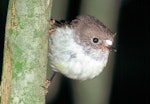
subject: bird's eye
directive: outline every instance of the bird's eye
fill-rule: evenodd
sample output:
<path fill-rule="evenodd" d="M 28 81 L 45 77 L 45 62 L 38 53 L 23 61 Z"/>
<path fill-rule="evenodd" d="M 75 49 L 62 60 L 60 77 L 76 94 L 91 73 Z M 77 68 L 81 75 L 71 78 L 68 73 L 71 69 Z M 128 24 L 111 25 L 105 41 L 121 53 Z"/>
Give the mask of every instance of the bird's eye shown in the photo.
<path fill-rule="evenodd" d="M 92 42 L 94 43 L 98 43 L 99 41 L 99 39 L 95 37 L 96 38 L 93 38 Z"/>

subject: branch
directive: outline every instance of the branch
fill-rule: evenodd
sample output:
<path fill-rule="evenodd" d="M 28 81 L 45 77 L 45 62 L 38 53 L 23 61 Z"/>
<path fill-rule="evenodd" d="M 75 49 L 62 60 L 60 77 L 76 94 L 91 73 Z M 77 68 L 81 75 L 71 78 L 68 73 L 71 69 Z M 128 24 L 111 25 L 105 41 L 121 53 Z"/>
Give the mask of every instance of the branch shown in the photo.
<path fill-rule="evenodd" d="M 52 4 L 52 0 L 10 0 L 9 3 L 7 19 L 6 28 L 4 52 L 3 71 L 1 89 L 1 104 L 45 104 L 45 92 L 43 88 L 41 86 L 45 85 L 46 76 L 47 64 L 48 41 L 48 24 L 47 19 L 49 19 L 50 15 L 50 11 Z"/>

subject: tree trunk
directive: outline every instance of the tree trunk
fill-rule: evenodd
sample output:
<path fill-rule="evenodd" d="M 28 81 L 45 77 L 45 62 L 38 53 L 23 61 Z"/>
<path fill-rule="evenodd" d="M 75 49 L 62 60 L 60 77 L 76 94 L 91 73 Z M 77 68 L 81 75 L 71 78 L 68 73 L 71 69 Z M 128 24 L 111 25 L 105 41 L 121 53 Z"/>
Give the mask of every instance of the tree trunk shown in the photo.
<path fill-rule="evenodd" d="M 50 17 L 50 13 L 52 4 L 52 0 L 10 0 L 9 2 L 7 18 L 5 39 L 4 52 L 3 71 L 1 89 L 1 104 L 45 104 L 45 90 L 41 87 L 45 85 L 46 75 L 47 66 L 48 38 L 48 23 L 47 21 Z"/>

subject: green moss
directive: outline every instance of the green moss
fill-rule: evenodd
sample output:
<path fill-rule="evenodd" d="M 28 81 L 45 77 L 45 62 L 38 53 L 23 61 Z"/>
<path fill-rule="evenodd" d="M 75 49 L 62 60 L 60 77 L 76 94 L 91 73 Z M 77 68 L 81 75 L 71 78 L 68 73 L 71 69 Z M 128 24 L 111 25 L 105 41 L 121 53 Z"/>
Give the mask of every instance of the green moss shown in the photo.
<path fill-rule="evenodd" d="M 23 50 L 20 48 L 19 48 L 17 44 L 13 42 L 12 45 L 13 47 L 12 48 L 14 52 L 13 53 L 13 57 L 16 58 L 20 58 L 21 54 L 22 56 Z"/>
<path fill-rule="evenodd" d="M 23 63 L 21 62 L 16 62 L 15 65 L 15 67 L 17 71 L 21 71 L 23 67 Z"/>
<path fill-rule="evenodd" d="M 17 78 L 18 73 L 17 75 L 17 73 L 13 73 L 12 75 L 12 79 L 16 80 Z"/>
<path fill-rule="evenodd" d="M 16 17 L 17 24 L 21 30 L 22 28 L 23 30 L 23 25 L 24 27 L 23 22 L 21 22 L 20 18 L 17 14 Z"/>
<path fill-rule="evenodd" d="M 41 37 L 39 36 L 43 35 L 43 31 L 35 30 L 34 33 L 34 35 L 35 33 L 34 38 Z"/>
<path fill-rule="evenodd" d="M 13 29 L 9 29 L 9 34 L 12 35 L 13 33 Z"/>
<path fill-rule="evenodd" d="M 18 78 L 18 73 L 21 73 L 23 69 L 24 64 L 23 63 L 23 62 L 18 61 L 14 60 L 13 63 L 13 68 L 14 66 L 13 70 L 14 69 L 12 76 L 12 80 L 13 79 L 17 80 Z M 19 77 L 19 79 L 22 78 L 23 79 L 25 77 L 21 76 L 23 77 Z"/>
<path fill-rule="evenodd" d="M 18 31 L 17 31 L 13 29 L 9 29 L 9 35 L 12 36 L 13 34 L 13 37 L 17 37 L 19 35 Z"/>

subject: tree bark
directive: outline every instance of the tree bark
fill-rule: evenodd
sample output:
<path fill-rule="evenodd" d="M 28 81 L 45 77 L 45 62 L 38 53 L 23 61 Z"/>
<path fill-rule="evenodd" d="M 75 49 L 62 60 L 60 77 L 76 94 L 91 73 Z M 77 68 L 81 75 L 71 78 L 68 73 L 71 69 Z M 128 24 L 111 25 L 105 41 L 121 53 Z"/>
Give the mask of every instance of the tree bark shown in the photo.
<path fill-rule="evenodd" d="M 48 41 L 48 30 L 49 30 L 47 21 L 50 17 L 51 10 L 52 4 L 52 0 L 10 0 L 9 2 L 7 18 L 5 39 L 4 51 L 3 70 L 2 80 L 1 87 L 1 104 L 45 104 L 45 91 L 41 86 L 45 86 L 46 74 L 47 67 Z"/>

